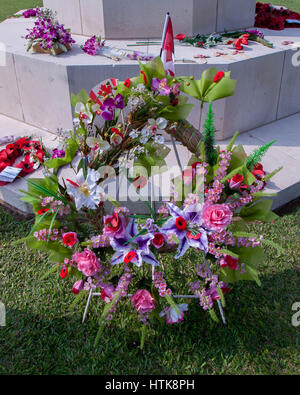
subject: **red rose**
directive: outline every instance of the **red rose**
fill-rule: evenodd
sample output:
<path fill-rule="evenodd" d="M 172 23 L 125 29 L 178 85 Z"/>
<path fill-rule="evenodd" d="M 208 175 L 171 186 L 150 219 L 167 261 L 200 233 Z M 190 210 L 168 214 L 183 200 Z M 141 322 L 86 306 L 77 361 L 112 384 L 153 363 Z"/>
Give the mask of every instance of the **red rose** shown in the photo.
<path fill-rule="evenodd" d="M 213 80 L 214 83 L 215 81 L 215 83 L 221 80 L 225 75 L 226 74 L 222 71 L 219 71 L 215 76 Z"/>
<path fill-rule="evenodd" d="M 154 237 L 152 241 L 152 244 L 157 248 L 161 248 L 164 244 L 164 237 L 162 233 L 156 233 L 155 232 Z"/>
<path fill-rule="evenodd" d="M 186 35 L 184 34 L 178 34 L 175 36 L 175 40 L 176 39 L 180 41 L 185 39 Z"/>
<path fill-rule="evenodd" d="M 229 185 L 231 189 L 239 189 L 242 184 L 242 183 L 244 179 L 243 175 L 239 174 L 234 175 L 229 181 Z"/>
<path fill-rule="evenodd" d="M 63 237 L 62 241 L 65 246 L 72 247 L 78 242 L 77 233 L 73 232 L 68 232 L 63 235 Z"/>
<path fill-rule="evenodd" d="M 221 267 L 228 267 L 233 270 L 236 270 L 238 266 L 238 259 L 233 257 L 229 255 L 226 255 L 224 259 L 221 260 Z"/>

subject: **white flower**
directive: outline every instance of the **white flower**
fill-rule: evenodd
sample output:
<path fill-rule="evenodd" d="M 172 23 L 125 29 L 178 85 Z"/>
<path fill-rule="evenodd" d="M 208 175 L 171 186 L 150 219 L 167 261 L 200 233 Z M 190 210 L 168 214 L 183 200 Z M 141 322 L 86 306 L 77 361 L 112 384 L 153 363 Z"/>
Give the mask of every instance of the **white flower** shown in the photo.
<path fill-rule="evenodd" d="M 138 84 L 136 90 L 137 88 L 137 91 L 142 93 L 143 92 L 144 92 L 146 88 L 145 89 L 145 85 L 141 83 L 142 84 Z"/>
<path fill-rule="evenodd" d="M 153 128 L 157 129 L 161 131 L 166 129 L 165 128 L 167 127 L 167 120 L 161 117 L 159 118 L 155 119 L 157 120 L 151 118 L 147 121 L 151 128 L 155 127 Z"/>
<path fill-rule="evenodd" d="M 166 321 L 168 324 L 172 324 L 177 323 L 183 321 L 184 315 L 184 311 L 187 311 L 188 309 L 188 305 L 186 304 L 179 304 L 181 305 L 177 305 L 180 315 L 178 315 L 178 314 L 174 308 L 170 306 L 165 309 L 160 313 L 160 317 L 166 316 Z"/>
<path fill-rule="evenodd" d="M 88 124 L 92 122 L 93 118 L 93 114 L 90 111 L 87 105 L 84 104 L 80 102 L 78 102 L 75 107 L 75 113 L 78 114 L 80 120 Z"/>
<path fill-rule="evenodd" d="M 133 139 L 137 138 L 139 135 L 139 131 L 135 129 L 131 131 L 129 135 L 132 139 Z"/>
<path fill-rule="evenodd" d="M 164 142 L 164 136 L 160 135 L 156 135 L 154 138 L 154 141 L 159 144 L 163 144 Z"/>
<path fill-rule="evenodd" d="M 110 148 L 110 144 L 106 141 L 99 137 L 99 138 L 92 137 L 88 137 L 86 140 L 86 142 L 87 146 L 93 149 L 98 149 L 101 151 L 105 151 L 109 149 Z"/>
<path fill-rule="evenodd" d="M 83 207 L 92 209 L 96 209 L 101 201 L 103 201 L 105 194 L 103 188 L 97 185 L 100 175 L 96 170 L 88 168 L 86 180 L 84 177 L 82 168 L 77 174 L 76 177 L 76 182 L 70 181 L 72 180 L 67 180 L 69 184 L 67 190 L 70 195 L 74 197 L 77 210 L 79 210 Z"/>

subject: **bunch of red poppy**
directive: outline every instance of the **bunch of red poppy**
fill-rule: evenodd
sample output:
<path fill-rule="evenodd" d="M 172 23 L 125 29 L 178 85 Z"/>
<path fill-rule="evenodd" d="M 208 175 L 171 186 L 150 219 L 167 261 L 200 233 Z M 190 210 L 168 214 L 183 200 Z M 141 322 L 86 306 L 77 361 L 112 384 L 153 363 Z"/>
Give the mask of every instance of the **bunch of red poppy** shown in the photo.
<path fill-rule="evenodd" d="M 39 141 L 34 141 L 29 138 L 23 137 L 14 142 L 16 143 L 7 144 L 6 148 L 0 151 L 0 173 L 7 167 L 9 166 L 22 169 L 18 177 L 24 177 L 28 174 L 34 172 L 34 163 L 30 159 L 30 153 L 33 151 L 35 157 L 41 162 L 43 162 L 44 156 L 44 152 L 41 146 Z M 14 166 L 14 164 L 18 158 L 24 155 L 24 159 L 20 162 Z M 6 185 L 6 182 L 0 182 L 0 186 Z"/>
<path fill-rule="evenodd" d="M 273 8 L 270 3 L 265 4 L 258 2 L 256 6 L 256 10 L 255 27 L 266 28 L 274 30 L 282 30 L 286 27 L 300 27 L 300 24 L 286 22 L 287 18 L 288 19 L 300 20 L 300 14 L 299 14 L 288 9 L 285 9 L 282 7 L 278 9 Z"/>

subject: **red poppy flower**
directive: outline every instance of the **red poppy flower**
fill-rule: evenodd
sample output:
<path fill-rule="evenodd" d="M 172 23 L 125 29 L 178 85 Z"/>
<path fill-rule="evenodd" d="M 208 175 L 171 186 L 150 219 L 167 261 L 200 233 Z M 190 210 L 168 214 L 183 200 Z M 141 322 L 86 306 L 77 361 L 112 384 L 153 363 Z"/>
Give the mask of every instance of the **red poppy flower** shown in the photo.
<path fill-rule="evenodd" d="M 7 153 L 6 149 L 4 149 L 0 151 L 0 162 L 4 161 L 4 162 L 8 161 L 10 162 L 9 156 L 8 155 L 8 151 Z"/>
<path fill-rule="evenodd" d="M 68 268 L 64 268 L 63 269 L 62 268 L 60 272 L 60 276 L 63 280 L 68 274 Z"/>
<path fill-rule="evenodd" d="M 2 172 L 7 166 L 11 166 L 11 162 L 9 161 L 1 161 L 0 164 L 0 172 Z"/>
<path fill-rule="evenodd" d="M 131 262 L 134 258 L 136 258 L 137 255 L 135 251 L 130 251 L 124 258 L 124 263 L 127 264 Z"/>
<path fill-rule="evenodd" d="M 122 224 L 122 222 L 119 217 L 118 213 L 114 212 L 112 216 L 107 218 L 105 222 L 105 225 L 106 229 L 110 231 L 117 232 L 119 231 Z"/>
<path fill-rule="evenodd" d="M 20 174 L 19 175 L 20 177 L 24 177 L 24 176 L 33 172 L 34 172 L 34 163 L 30 161 L 30 156 L 31 155 L 27 154 L 24 160 L 15 166 L 17 168 L 21 168 L 22 170 Z"/>
<path fill-rule="evenodd" d="M 175 40 L 176 39 L 180 41 L 185 39 L 186 37 L 186 35 L 184 34 L 178 34 L 175 36 Z"/>
<path fill-rule="evenodd" d="M 16 144 L 16 145 L 18 149 L 22 149 L 25 144 L 26 144 L 27 140 L 27 138 L 25 137 L 21 137 L 23 138 L 18 139 L 15 144 Z"/>
<path fill-rule="evenodd" d="M 148 81 L 147 82 L 147 78 L 146 75 L 144 71 L 141 71 L 141 73 L 143 76 L 145 85 L 146 85 Z"/>
<path fill-rule="evenodd" d="M 187 226 L 186 220 L 182 217 L 177 217 L 176 220 L 176 225 L 177 229 L 182 230 L 182 231 L 186 230 Z"/>
<path fill-rule="evenodd" d="M 16 146 L 15 144 L 8 144 L 6 147 L 5 152 L 6 150 L 7 155 L 10 159 L 14 161 L 18 156 L 19 155 L 19 151 Z"/>
<path fill-rule="evenodd" d="M 49 209 L 48 208 L 44 208 L 37 211 L 38 216 L 39 215 L 43 215 L 44 213 L 49 211 Z"/>
<path fill-rule="evenodd" d="M 218 71 L 220 72 L 216 73 L 215 78 L 214 76 L 213 82 L 215 82 L 215 83 L 221 80 L 225 75 L 226 74 L 222 71 Z"/>
<path fill-rule="evenodd" d="M 130 87 L 131 82 L 129 78 L 127 78 L 124 83 L 124 86 L 128 88 Z"/>
<path fill-rule="evenodd" d="M 221 267 L 228 267 L 233 270 L 236 270 L 238 265 L 238 259 L 233 257 L 229 255 L 226 255 L 222 263 L 221 262 Z"/>

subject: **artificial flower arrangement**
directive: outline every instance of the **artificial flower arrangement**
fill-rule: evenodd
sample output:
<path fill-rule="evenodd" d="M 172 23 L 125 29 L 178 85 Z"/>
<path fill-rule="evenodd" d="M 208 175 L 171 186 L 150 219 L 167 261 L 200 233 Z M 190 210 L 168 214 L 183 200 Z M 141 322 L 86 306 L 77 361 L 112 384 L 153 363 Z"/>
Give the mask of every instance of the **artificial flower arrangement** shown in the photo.
<path fill-rule="evenodd" d="M 51 54 L 55 56 L 69 51 L 75 41 L 71 38 L 70 29 L 65 29 L 64 25 L 59 23 L 56 18 L 56 13 L 49 9 L 38 9 L 28 13 L 28 15 L 37 17 L 33 28 L 27 29 L 29 33 L 24 37 L 28 41 L 27 52 L 31 49 L 35 52 Z M 29 17 L 26 13 L 25 17 Z"/>
<path fill-rule="evenodd" d="M 71 289 L 77 302 L 95 290 L 99 291 L 97 302 L 103 305 L 103 311 L 99 319 L 100 328 L 95 343 L 99 342 L 102 331 L 117 314 L 117 309 L 129 299 L 132 306 L 132 312 L 141 323 L 143 346 L 146 327 L 156 319 L 170 324 L 176 324 L 188 316 L 189 303 L 177 303 L 178 283 L 217 321 L 216 304 L 223 316 L 225 303 L 225 295 L 237 281 L 253 280 L 260 284 L 256 268 L 263 259 L 263 244 L 272 244 L 261 235 L 249 233 L 247 223 L 254 221 L 271 221 L 277 217 L 271 210 L 272 200 L 262 200 L 266 183 L 278 170 L 267 175 L 259 161 L 272 142 L 247 155 L 241 145 L 234 146 L 236 134 L 225 151 L 215 145 L 212 102 L 234 94 L 236 81 L 230 79 L 230 72 L 217 72 L 216 68 L 206 69 L 198 81 L 191 77 L 171 77 L 166 75 L 160 57 L 155 59 L 141 67 L 139 76 L 121 81 L 110 79 L 88 94 L 84 91 L 72 96 L 72 103 L 75 108 L 74 130 L 62 134 L 61 155 L 48 154 L 49 159 L 43 163 L 49 175 L 43 179 L 28 179 L 28 193 L 22 199 L 31 204 L 35 213 L 35 223 L 26 240 L 28 247 L 49 252 L 49 260 L 56 264 L 43 277 L 59 270 L 61 281 L 73 280 Z M 122 163 L 130 161 L 132 169 L 143 166 L 146 170 L 146 178 L 151 176 L 153 166 L 158 166 L 161 172 L 167 169 L 165 159 L 170 150 L 164 143 L 164 132 L 168 133 L 189 148 L 191 152 L 190 166 L 182 171 L 180 176 L 173 179 L 173 196 L 158 207 L 145 202 L 145 213 L 138 215 L 116 201 L 106 190 L 106 183 L 123 173 Z M 193 106 L 188 103 L 188 96 L 199 99 L 201 112 L 204 102 L 210 103 L 202 135 L 185 120 Z M 176 260 L 183 260 L 188 250 L 194 250 L 199 262 L 190 268 L 190 277 L 173 278 L 171 286 L 168 276 L 169 270 L 178 267 Z M 145 184 L 139 182 L 141 177 L 126 175 L 137 194 Z M 57 178 L 58 168 L 70 163 L 74 174 Z M 165 254 L 173 254 L 175 260 L 166 267 L 164 260 Z M 185 193 L 185 185 L 191 185 L 191 192 Z M 199 194 L 202 186 L 205 198 Z"/>
<path fill-rule="evenodd" d="M 274 6 L 270 3 L 265 3 L 257 2 L 256 7 L 255 27 L 272 29 L 273 30 L 282 30 L 286 28 L 295 27 L 300 27 L 300 14 L 292 11 L 285 7 Z"/>
<path fill-rule="evenodd" d="M 218 45 L 227 45 L 239 51 L 243 50 L 243 45 L 248 45 L 248 41 L 252 41 L 257 42 L 265 46 L 272 48 L 273 44 L 266 40 L 263 33 L 257 29 L 243 29 L 243 30 L 221 33 L 214 33 L 207 35 L 198 34 L 194 36 L 187 36 L 184 34 L 177 34 L 175 38 L 184 44 L 206 49 L 214 47 Z"/>
<path fill-rule="evenodd" d="M 33 140 L 29 137 L 23 137 L 18 139 L 14 142 L 10 142 L 4 149 L 0 150 L 0 174 L 8 167 L 13 167 L 17 169 L 21 169 L 21 171 L 18 175 L 18 177 L 24 177 L 28 174 L 32 173 L 39 168 L 40 164 L 43 163 L 45 156 L 45 152 L 42 145 L 41 145 L 40 141 Z M 6 185 L 6 182 L 0 180 L 0 186 Z"/>

